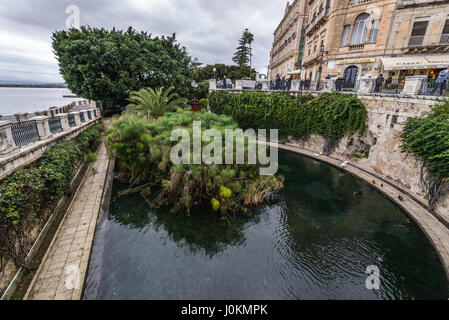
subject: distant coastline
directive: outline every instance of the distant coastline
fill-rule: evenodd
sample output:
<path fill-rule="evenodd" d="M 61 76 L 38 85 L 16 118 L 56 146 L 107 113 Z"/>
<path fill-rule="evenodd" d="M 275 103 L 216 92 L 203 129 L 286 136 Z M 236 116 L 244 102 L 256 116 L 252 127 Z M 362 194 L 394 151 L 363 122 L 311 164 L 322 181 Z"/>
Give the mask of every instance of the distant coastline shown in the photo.
<path fill-rule="evenodd" d="M 68 87 L 64 84 L 1 84 L 0 82 L 0 87 L 20 88 L 66 88 Z"/>

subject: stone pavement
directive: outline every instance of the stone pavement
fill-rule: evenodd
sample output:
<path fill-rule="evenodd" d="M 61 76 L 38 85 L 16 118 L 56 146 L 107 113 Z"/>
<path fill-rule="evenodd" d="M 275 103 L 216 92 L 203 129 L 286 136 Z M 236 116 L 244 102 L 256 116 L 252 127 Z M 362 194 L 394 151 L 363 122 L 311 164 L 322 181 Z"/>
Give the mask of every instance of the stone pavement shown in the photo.
<path fill-rule="evenodd" d="M 100 208 L 109 160 L 104 142 L 100 143 L 97 161 L 92 164 L 86 173 L 73 199 L 71 204 L 56 233 L 29 287 L 24 299 L 29 300 L 81 300 L 82 288 L 86 273 L 97 220 Z"/>
<path fill-rule="evenodd" d="M 445 270 L 446 274 L 449 280 L 449 229 L 427 210 L 414 199 L 404 192 L 397 188 L 395 183 L 384 177 L 381 180 L 379 177 L 359 168 L 358 166 L 347 159 L 340 159 L 318 154 L 314 152 L 289 143 L 290 144 L 279 144 L 279 148 L 304 155 L 330 164 L 340 168 L 364 180 L 383 193 L 405 211 L 415 221 L 431 242 L 438 254 Z M 404 200 L 399 200 L 400 195 Z M 343 162 L 346 162 L 343 166 Z"/>

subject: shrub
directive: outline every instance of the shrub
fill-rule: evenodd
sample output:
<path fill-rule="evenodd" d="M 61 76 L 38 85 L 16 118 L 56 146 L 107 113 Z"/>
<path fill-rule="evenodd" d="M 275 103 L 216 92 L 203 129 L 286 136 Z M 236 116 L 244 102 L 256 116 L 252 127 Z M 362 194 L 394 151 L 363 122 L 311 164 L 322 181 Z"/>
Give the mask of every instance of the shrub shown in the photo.
<path fill-rule="evenodd" d="M 421 175 L 421 183 L 428 195 L 429 209 L 433 210 L 434 206 L 440 195 L 444 194 L 449 188 L 449 98 L 441 103 L 435 105 L 430 112 L 418 118 L 409 118 L 406 123 L 401 135 L 403 141 L 402 152 L 410 152 L 414 155 L 416 159 L 422 162 Z"/>
<path fill-rule="evenodd" d="M 193 121 L 201 121 L 201 131 L 212 128 L 224 133 L 224 129 L 237 129 L 237 124 L 230 116 L 220 115 L 204 111 L 196 112 L 180 109 L 175 112 L 168 112 L 163 117 L 149 120 L 132 115 L 124 115 L 120 120 L 113 123 L 108 136 L 119 160 L 122 173 L 126 176 L 133 187 L 125 193 L 138 191 L 146 198 L 150 205 L 158 207 L 166 205 L 172 206 L 172 210 L 178 212 L 183 211 L 190 215 L 191 208 L 203 205 L 220 212 L 226 219 L 238 213 L 246 213 L 249 207 L 258 205 L 269 196 L 269 191 L 282 189 L 282 179 L 274 176 L 259 176 L 258 165 L 222 165 L 184 164 L 174 165 L 170 160 L 170 154 L 172 147 L 177 143 L 169 140 L 174 129 L 185 128 L 189 131 L 191 142 L 193 133 L 192 128 Z M 214 141 L 202 143 L 202 149 Z M 224 134 L 221 143 L 225 147 Z M 226 156 L 224 151 L 221 156 Z"/>
<path fill-rule="evenodd" d="M 208 103 L 208 99 L 200 99 L 199 104 L 200 102 L 201 109 L 206 110 L 207 108 Z"/>
<path fill-rule="evenodd" d="M 45 210 L 54 208 L 59 200 L 68 190 L 69 186 L 77 167 L 84 156 L 91 150 L 92 146 L 101 136 L 103 128 L 100 123 L 80 133 L 75 139 L 62 141 L 47 149 L 39 160 L 33 166 L 15 171 L 3 179 L 0 183 L 0 270 L 7 258 L 13 258 L 17 266 L 23 263 L 26 253 L 30 246 L 28 232 L 40 221 Z"/>
<path fill-rule="evenodd" d="M 97 157 L 97 153 L 89 153 L 87 157 L 87 161 L 91 163 L 95 162 L 96 161 L 98 156 Z"/>

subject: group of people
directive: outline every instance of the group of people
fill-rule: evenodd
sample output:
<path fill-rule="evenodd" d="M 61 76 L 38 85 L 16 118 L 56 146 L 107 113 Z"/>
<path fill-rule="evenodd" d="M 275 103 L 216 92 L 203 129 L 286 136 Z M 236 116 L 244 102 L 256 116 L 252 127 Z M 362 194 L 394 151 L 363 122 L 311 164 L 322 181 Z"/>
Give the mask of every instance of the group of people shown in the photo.
<path fill-rule="evenodd" d="M 285 90 L 290 91 L 293 78 L 291 75 L 287 78 L 284 76 L 279 75 L 281 74 L 277 74 L 276 77 L 272 86 L 274 90 Z"/>
<path fill-rule="evenodd" d="M 385 79 L 381 73 L 376 79 L 375 82 L 374 92 L 380 92 L 382 88 L 386 87 L 388 88 L 391 83 L 392 85 L 393 80 L 391 74 L 385 81 Z"/>

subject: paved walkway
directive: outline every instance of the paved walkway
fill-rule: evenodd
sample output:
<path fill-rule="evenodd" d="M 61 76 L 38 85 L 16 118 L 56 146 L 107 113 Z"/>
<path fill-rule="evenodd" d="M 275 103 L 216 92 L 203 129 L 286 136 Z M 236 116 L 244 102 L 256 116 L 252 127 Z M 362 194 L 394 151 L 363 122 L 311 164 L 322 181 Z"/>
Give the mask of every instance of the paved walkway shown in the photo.
<path fill-rule="evenodd" d="M 409 214 L 409 215 L 419 226 L 427 236 L 436 250 L 444 267 L 446 274 L 449 280 L 449 229 L 441 223 L 438 219 L 411 197 L 394 187 L 395 183 L 393 181 L 387 182 L 359 168 L 346 159 L 344 160 L 317 154 L 312 151 L 290 144 L 279 144 L 279 148 L 308 156 L 333 165 L 351 173 L 366 181 L 390 198 L 394 202 Z M 347 161 L 346 165 L 342 166 L 343 161 Z M 397 198 L 402 195 L 402 201 Z"/>
<path fill-rule="evenodd" d="M 29 287 L 24 299 L 31 300 L 77 300 L 81 299 L 82 288 L 86 273 L 103 192 L 106 175 L 109 163 L 105 145 L 102 141 L 99 148 L 97 161 L 93 163 L 87 172 L 79 188 L 44 257 Z"/>

